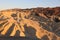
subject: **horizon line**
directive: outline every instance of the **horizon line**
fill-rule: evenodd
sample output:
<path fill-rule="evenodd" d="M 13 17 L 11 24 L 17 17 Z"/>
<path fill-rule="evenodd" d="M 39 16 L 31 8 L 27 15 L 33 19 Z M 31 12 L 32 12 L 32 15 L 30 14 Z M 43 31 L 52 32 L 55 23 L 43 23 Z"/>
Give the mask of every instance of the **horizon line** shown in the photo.
<path fill-rule="evenodd" d="M 32 7 L 22 8 L 18 7 L 10 8 L 6 8 L 0 9 L 1 10 L 12 9 L 26 9 L 37 8 L 49 8 L 60 7 L 60 6 L 52 6 L 48 7 L 50 6 L 45 7 L 42 6 L 38 7 Z"/>

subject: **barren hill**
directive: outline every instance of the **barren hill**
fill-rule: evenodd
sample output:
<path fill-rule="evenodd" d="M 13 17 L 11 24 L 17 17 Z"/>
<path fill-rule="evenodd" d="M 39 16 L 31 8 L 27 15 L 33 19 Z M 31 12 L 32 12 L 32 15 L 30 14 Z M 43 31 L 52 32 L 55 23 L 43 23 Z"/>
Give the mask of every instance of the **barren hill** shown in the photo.
<path fill-rule="evenodd" d="M 38 8 L 24 9 L 12 9 L 4 10 L 0 11 L 0 37 L 4 36 L 5 37 L 13 36 L 16 37 L 21 37 L 19 36 L 24 37 L 35 38 L 37 40 L 37 39 L 42 40 L 60 40 L 60 7 L 57 7 L 53 8 Z"/>

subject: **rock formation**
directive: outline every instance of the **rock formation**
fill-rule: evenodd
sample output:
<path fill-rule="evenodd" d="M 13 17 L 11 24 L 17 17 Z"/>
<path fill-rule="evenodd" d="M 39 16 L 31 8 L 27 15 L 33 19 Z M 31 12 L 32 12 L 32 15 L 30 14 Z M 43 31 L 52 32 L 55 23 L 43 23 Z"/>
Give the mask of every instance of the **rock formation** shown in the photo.
<path fill-rule="evenodd" d="M 0 37 L 23 37 L 32 38 L 33 39 L 34 38 L 36 40 L 60 40 L 60 7 L 50 8 L 39 8 L 41 7 L 37 8 L 25 9 L 12 9 L 4 10 L 0 11 Z"/>

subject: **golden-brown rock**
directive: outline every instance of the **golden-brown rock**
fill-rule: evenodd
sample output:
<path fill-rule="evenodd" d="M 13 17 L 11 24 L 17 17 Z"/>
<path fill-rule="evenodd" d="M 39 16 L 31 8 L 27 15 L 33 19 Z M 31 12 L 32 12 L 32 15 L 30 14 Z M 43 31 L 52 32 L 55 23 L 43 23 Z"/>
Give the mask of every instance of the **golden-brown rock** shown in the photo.
<path fill-rule="evenodd" d="M 43 40 L 60 40 L 60 7 L 56 7 L 54 8 L 38 8 L 24 9 L 14 9 L 4 10 L 0 11 L 0 37 L 3 36 L 8 37 L 9 36 L 20 37 L 18 36 L 24 37 L 35 38 Z"/>

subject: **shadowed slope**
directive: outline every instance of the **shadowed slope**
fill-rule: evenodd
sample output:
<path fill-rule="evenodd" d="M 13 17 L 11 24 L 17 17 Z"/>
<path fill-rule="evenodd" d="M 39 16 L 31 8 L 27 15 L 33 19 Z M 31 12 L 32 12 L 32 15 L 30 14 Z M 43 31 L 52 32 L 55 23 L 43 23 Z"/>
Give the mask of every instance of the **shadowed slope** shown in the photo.
<path fill-rule="evenodd" d="M 0 40 L 2 36 L 3 38 L 5 37 L 8 38 L 9 37 L 10 38 L 11 35 L 13 39 L 16 37 L 16 38 L 18 38 L 18 40 L 20 40 L 20 35 L 23 39 L 25 39 L 24 37 L 27 37 L 27 39 L 26 40 L 28 39 L 29 40 L 31 39 L 31 40 L 33 39 L 33 40 L 40 40 L 41 39 L 41 40 L 60 40 L 60 11 L 59 10 L 60 10 L 60 7 L 55 7 L 55 8 L 31 8 L 31 9 L 9 9 L 9 10 L 2 10 L 2 11 L 0 11 Z M 7 23 L 8 23 L 8 24 Z M 17 39 L 16 39 L 17 40 Z"/>

